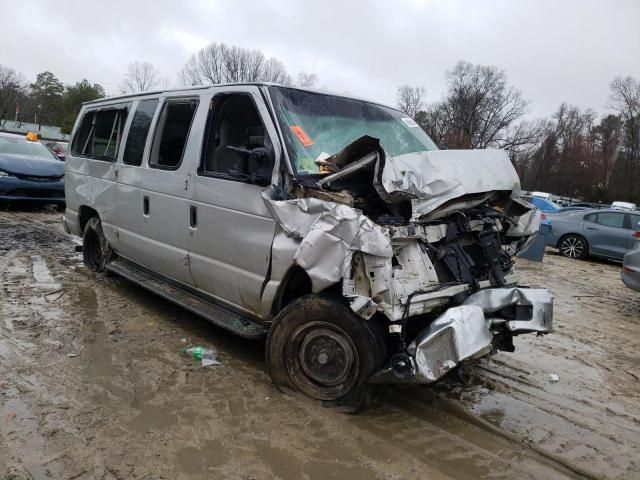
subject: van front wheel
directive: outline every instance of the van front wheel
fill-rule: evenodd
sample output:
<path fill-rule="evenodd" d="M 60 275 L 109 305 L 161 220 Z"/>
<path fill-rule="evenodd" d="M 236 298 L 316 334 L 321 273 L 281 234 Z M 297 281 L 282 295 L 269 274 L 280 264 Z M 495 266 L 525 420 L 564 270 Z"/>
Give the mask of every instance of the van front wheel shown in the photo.
<path fill-rule="evenodd" d="M 299 391 L 312 398 L 324 401 L 347 412 L 353 413 L 365 407 L 370 399 L 366 379 L 380 367 L 385 358 L 384 340 L 379 338 L 380 330 L 374 327 L 374 319 L 366 321 L 356 316 L 349 307 L 337 301 L 315 295 L 308 295 L 291 303 L 277 316 L 269 332 L 266 348 L 266 358 L 269 372 L 276 386 L 281 389 Z"/>
<path fill-rule="evenodd" d="M 83 260 L 88 269 L 94 272 L 99 273 L 105 271 L 105 266 L 112 254 L 111 249 L 103 233 L 99 217 L 93 217 L 87 221 L 83 234 Z"/>

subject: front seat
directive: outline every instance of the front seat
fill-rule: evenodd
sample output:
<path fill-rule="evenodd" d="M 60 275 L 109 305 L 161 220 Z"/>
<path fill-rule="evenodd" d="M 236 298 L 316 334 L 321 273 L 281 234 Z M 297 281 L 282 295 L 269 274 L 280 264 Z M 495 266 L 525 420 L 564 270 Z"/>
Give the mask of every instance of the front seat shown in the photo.
<path fill-rule="evenodd" d="M 222 122 L 219 128 L 219 137 L 218 146 L 215 151 L 214 156 L 214 170 L 221 173 L 246 173 L 247 170 L 246 159 L 243 155 L 225 147 L 230 145 L 235 146 L 240 146 L 246 143 L 243 137 L 242 131 L 242 126 L 238 124 L 235 118 L 228 116 L 225 118 L 221 116 Z"/>

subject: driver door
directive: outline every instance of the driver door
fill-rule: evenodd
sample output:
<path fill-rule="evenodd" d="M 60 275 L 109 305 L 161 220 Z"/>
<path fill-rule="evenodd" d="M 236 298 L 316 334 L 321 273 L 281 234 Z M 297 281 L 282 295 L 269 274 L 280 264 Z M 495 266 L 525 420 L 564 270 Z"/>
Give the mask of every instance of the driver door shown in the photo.
<path fill-rule="evenodd" d="M 257 87 L 222 87 L 211 100 L 199 168 L 194 178 L 194 190 L 192 198 L 192 217 L 190 231 L 190 269 L 197 288 L 239 308 L 255 314 L 260 314 L 262 290 L 270 265 L 271 247 L 275 231 L 275 221 L 268 212 L 260 193 L 270 182 L 273 169 L 272 161 L 281 149 L 274 140 L 278 137 Z M 269 159 L 264 156 L 249 155 L 257 149 L 270 151 Z"/>

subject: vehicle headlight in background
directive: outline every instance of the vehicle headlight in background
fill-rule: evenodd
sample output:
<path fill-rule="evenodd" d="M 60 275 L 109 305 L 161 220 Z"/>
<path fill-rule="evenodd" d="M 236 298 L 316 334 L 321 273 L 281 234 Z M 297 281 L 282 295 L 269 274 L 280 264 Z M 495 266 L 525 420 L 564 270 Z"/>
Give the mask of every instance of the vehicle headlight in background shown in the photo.
<path fill-rule="evenodd" d="M 8 172 L 0 171 L 0 172 L 0 179 L 3 178 L 12 177 L 14 176 L 7 173 Z"/>

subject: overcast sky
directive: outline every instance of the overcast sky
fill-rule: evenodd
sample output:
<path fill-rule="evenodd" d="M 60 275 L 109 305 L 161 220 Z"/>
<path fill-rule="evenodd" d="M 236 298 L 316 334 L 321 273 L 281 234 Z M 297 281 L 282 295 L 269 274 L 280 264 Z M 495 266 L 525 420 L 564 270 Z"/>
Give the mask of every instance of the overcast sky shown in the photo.
<path fill-rule="evenodd" d="M 320 0 L 313 2 L 297 0 L 213 1 L 197 0 L 111 0 L 107 2 L 32 0 L 21 2 L 0 1 L 0 63 L 20 71 L 32 82 L 38 72 L 50 70 L 67 84 L 84 78 L 102 84 L 110 94 L 115 94 L 129 61 L 151 61 L 173 85 L 177 83 L 177 75 L 188 56 L 213 40 L 259 50 L 284 62 L 293 77 L 300 71 L 318 74 L 320 87 L 394 104 L 397 85 L 407 83 L 426 87 L 428 102 L 440 99 L 445 89 L 444 72 L 460 60 L 496 66 L 507 71 L 510 82 L 531 102 L 531 117 L 550 115 L 562 101 L 601 112 L 606 111 L 609 82 L 618 74 L 640 77 L 640 0 L 563 1 L 559 0 L 412 0 L 376 1 Z"/>

